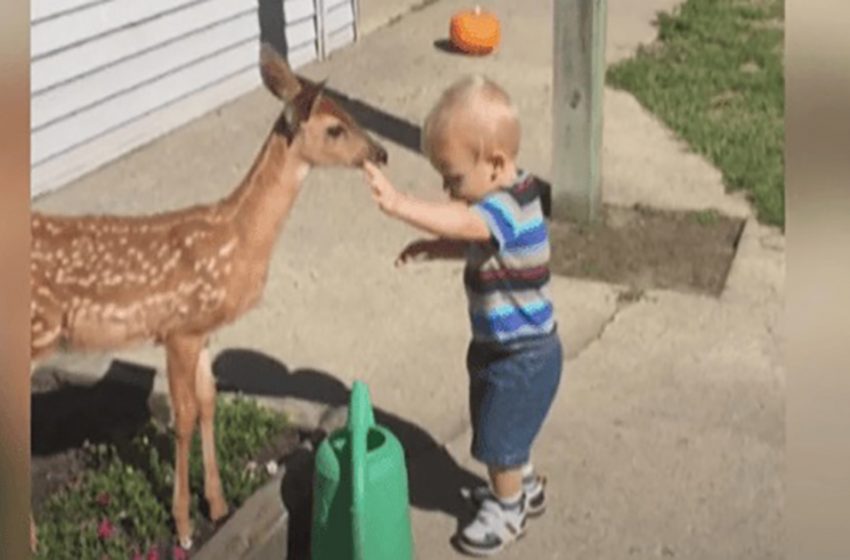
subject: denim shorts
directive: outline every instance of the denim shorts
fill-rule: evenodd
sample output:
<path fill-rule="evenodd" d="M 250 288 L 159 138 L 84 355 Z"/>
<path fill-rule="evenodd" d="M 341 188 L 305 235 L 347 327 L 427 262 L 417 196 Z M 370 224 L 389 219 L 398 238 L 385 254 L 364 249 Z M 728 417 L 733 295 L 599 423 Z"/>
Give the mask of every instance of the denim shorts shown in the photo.
<path fill-rule="evenodd" d="M 562 345 L 556 330 L 549 334 L 506 346 L 499 346 L 472 341 L 467 356 L 467 364 L 470 380 L 469 400 L 473 437 L 471 450 L 473 457 L 490 467 L 505 468 L 519 467 L 529 461 L 531 447 L 548 413 L 559 386 L 562 369 Z"/>

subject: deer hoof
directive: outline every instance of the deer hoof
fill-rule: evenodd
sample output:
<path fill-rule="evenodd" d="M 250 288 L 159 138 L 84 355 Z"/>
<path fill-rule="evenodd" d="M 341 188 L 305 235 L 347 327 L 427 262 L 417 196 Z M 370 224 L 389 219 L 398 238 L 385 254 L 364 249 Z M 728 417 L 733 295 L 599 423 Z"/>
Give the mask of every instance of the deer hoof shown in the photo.
<path fill-rule="evenodd" d="M 229 511 L 228 505 L 223 501 L 210 501 L 210 517 L 213 522 L 216 522 L 224 518 L 228 515 Z"/>

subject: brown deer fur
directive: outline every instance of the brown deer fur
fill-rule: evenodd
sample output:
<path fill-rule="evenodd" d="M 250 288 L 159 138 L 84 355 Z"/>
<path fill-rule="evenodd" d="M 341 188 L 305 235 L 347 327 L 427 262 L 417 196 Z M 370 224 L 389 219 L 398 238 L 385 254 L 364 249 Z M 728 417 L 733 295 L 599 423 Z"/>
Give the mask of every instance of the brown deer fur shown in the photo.
<path fill-rule="evenodd" d="M 149 341 L 165 346 L 170 396 L 173 407 L 176 437 L 175 479 L 172 510 L 181 546 L 191 547 L 188 469 L 191 438 L 198 419 L 200 423 L 206 494 L 212 520 L 222 519 L 228 512 L 219 477 L 213 434 L 216 388 L 206 347 L 211 332 L 239 317 L 257 303 L 263 292 L 271 253 L 281 228 L 311 167 L 324 165 L 361 166 L 366 159 L 386 164 L 386 151 L 367 136 L 347 113 L 322 94 L 322 86 L 296 78 L 284 60 L 265 44 L 260 49 L 260 70 L 266 87 L 286 104 L 245 179 L 228 197 L 213 203 L 150 216 L 60 216 L 32 213 L 31 304 L 31 356 L 33 364 L 58 348 L 78 351 L 115 349 Z"/>

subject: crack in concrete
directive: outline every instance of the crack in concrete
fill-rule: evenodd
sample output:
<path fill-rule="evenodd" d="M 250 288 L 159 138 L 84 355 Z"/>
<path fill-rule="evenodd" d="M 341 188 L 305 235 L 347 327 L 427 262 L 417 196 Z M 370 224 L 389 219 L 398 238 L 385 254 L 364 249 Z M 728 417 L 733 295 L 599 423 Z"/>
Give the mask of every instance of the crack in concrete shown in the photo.
<path fill-rule="evenodd" d="M 384 27 L 389 27 L 395 25 L 408 16 L 412 14 L 420 11 L 436 3 L 440 2 L 440 0 L 422 0 L 421 2 L 411 5 L 407 10 L 392 17 L 383 25 L 375 29 L 375 31 Z"/>
<path fill-rule="evenodd" d="M 573 361 L 577 359 L 602 338 L 611 324 L 613 324 L 621 313 L 630 307 L 646 299 L 646 295 L 644 291 L 635 287 L 630 287 L 625 290 L 618 292 L 615 309 L 608 319 L 602 324 L 596 334 L 585 342 L 582 346 L 566 356 L 564 361 Z"/>

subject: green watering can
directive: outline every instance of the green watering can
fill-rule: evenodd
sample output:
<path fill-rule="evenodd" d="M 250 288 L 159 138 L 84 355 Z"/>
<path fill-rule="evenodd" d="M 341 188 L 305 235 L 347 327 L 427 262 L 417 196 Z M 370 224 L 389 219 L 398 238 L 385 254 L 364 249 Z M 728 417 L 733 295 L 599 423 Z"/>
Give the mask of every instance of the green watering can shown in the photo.
<path fill-rule="evenodd" d="M 314 484 L 311 547 L 313 560 L 411 560 L 413 556 L 412 533 L 409 514 L 408 483 L 403 447 L 395 436 L 386 428 L 376 425 L 367 387 L 363 382 L 356 381 L 352 389 L 347 426 L 334 432 L 322 442 L 317 452 Z"/>

